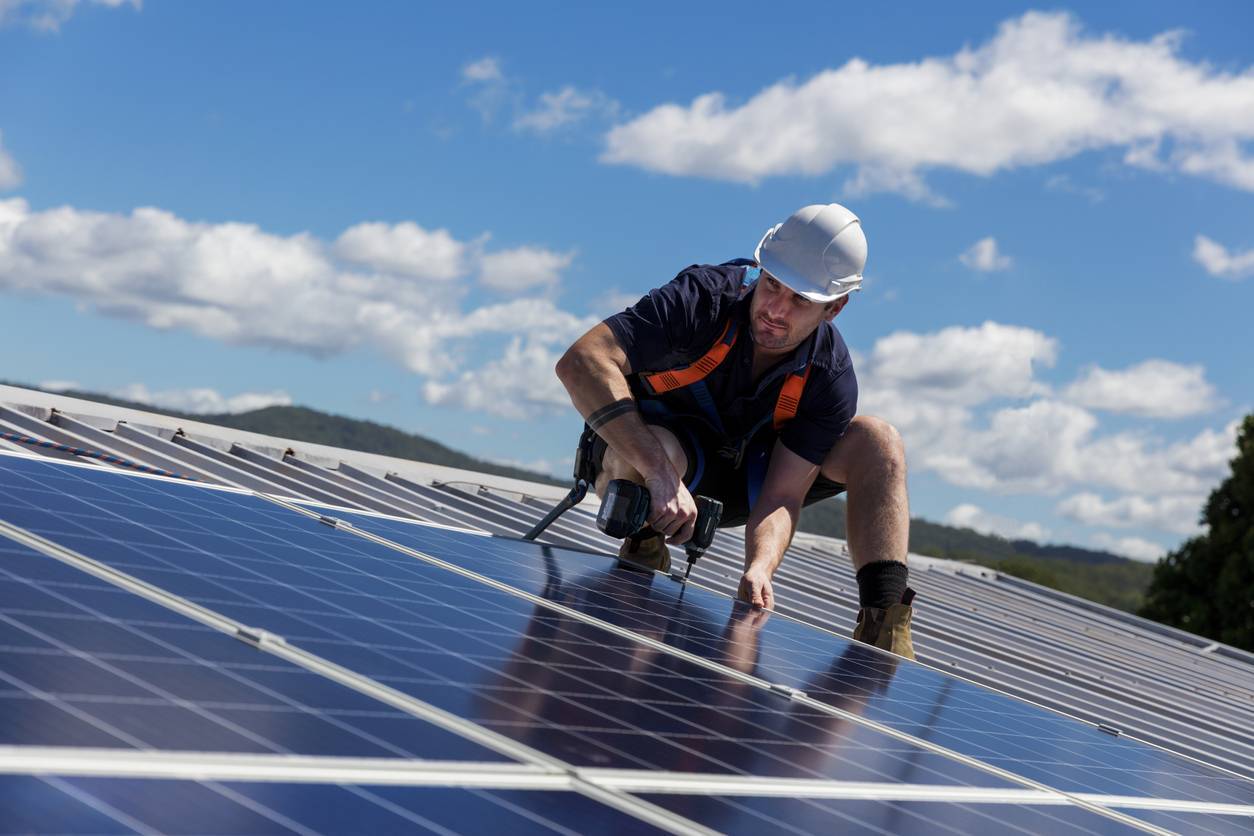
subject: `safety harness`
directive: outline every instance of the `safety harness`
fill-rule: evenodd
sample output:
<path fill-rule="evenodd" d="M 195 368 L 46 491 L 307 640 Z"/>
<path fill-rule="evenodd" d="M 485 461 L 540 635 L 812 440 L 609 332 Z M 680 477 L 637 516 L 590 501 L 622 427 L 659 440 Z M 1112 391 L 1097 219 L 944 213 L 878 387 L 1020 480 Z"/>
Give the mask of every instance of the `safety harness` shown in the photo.
<path fill-rule="evenodd" d="M 648 394 L 659 395 L 687 387 L 705 412 L 721 429 L 721 422 L 704 379 L 726 359 L 737 339 L 739 327 L 734 314 L 729 320 L 719 338 L 703 356 L 692 364 L 671 370 L 652 373 L 641 373 L 638 377 Z M 808 361 L 801 367 L 793 370 L 788 376 L 781 389 L 773 413 L 773 427 L 777 431 L 797 414 L 801 397 L 811 369 Z"/>

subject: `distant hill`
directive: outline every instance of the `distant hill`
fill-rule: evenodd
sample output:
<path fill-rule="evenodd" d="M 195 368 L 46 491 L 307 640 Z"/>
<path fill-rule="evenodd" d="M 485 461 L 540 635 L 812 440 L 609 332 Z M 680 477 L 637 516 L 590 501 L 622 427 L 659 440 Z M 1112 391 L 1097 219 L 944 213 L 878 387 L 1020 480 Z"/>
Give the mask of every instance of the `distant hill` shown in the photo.
<path fill-rule="evenodd" d="M 912 517 L 910 539 L 910 550 L 919 554 L 975 563 L 1132 612 L 1141 604 L 1153 572 L 1153 566 L 1107 553 L 1064 545 L 1043 545 L 1027 540 L 1010 540 Z M 433 440 L 370 421 L 337 416 L 304 407 L 275 406 L 238 414 L 191 415 L 88 392 L 69 391 L 58 394 L 268 435 L 555 485 L 566 484 L 552 476 L 480 460 Z M 845 539 L 845 508 L 843 500 L 832 499 L 804 509 L 799 527 L 803 531 Z"/>
<path fill-rule="evenodd" d="M 188 414 L 90 392 L 76 391 L 59 391 L 54 393 L 91 401 L 267 435 L 452 467 L 524 480 L 556 485 L 566 484 L 550 475 L 482 460 L 452 449 L 431 439 L 374 422 L 334 415 L 299 406 L 276 406 L 235 414 Z M 38 388 L 25 384 L 10 384 L 27 388 Z"/>

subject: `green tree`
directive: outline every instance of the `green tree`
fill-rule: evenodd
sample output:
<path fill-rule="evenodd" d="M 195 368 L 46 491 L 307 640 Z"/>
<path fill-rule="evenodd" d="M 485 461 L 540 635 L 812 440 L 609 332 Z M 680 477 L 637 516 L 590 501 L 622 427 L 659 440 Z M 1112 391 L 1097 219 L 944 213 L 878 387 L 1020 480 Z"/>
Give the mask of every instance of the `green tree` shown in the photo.
<path fill-rule="evenodd" d="M 1178 550 L 1165 556 L 1157 566 L 1140 615 L 1248 650 L 1254 650 L 1254 413 L 1245 418 L 1237 439 L 1237 454 L 1231 463 L 1231 474 L 1209 497 L 1201 518 L 1208 531 L 1183 544 Z"/>

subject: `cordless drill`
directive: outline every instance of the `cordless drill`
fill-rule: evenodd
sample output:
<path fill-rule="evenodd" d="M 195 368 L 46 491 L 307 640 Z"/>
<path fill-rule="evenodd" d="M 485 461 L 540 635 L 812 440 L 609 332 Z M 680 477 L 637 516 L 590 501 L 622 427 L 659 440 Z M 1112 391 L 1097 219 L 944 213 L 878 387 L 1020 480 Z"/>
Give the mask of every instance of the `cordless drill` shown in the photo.
<path fill-rule="evenodd" d="M 609 482 L 597 518 L 598 527 L 609 536 L 619 539 L 624 539 L 636 535 L 646 526 L 652 497 L 646 487 L 624 479 L 616 479 Z M 682 579 L 686 582 L 695 563 L 710 545 L 722 515 L 723 502 L 703 496 L 695 496 L 697 515 L 692 536 L 684 545 L 687 558 L 687 567 Z"/>

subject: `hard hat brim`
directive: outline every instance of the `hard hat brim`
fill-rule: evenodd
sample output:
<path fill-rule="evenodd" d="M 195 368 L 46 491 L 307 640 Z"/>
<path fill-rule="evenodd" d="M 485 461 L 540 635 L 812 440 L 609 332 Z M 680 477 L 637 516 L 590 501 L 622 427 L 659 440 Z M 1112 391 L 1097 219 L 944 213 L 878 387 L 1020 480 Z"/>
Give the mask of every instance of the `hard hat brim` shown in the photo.
<path fill-rule="evenodd" d="M 829 303 L 840 299 L 859 289 L 862 282 L 862 275 L 856 275 L 833 281 L 831 289 L 835 292 L 825 293 L 810 289 L 804 289 L 810 282 L 796 274 L 782 261 L 773 257 L 769 251 L 763 252 L 759 245 L 756 259 L 760 267 L 795 293 L 817 303 Z"/>

